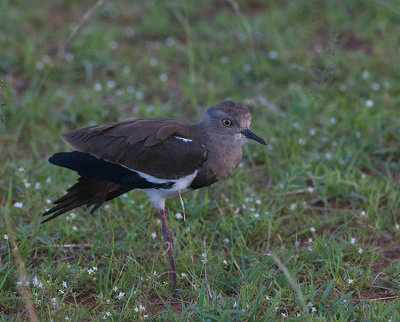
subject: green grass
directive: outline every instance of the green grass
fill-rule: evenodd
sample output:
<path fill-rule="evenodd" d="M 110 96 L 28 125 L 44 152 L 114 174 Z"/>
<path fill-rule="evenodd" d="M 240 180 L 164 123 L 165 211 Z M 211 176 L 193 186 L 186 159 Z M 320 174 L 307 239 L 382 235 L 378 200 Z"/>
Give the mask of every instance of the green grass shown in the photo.
<path fill-rule="evenodd" d="M 400 136 L 399 9 L 396 1 L 219 1 L 124 1 L 106 2 L 94 11 L 68 44 L 66 57 L 61 51 L 73 28 L 94 5 L 92 1 L 40 1 L 33 6 L 25 1 L 0 1 L 0 64 L 2 116 L 0 127 L 1 162 L 0 171 L 0 315 L 2 320 L 24 320 L 36 316 L 41 320 L 134 320 L 138 319 L 163 320 L 335 320 L 395 321 L 400 319 L 400 247 L 399 150 Z M 178 197 L 167 201 L 169 226 L 174 233 L 174 248 L 180 288 L 179 299 L 172 299 L 167 256 L 156 211 L 142 192 L 135 191 L 102 207 L 92 216 L 83 208 L 44 224 L 40 224 L 42 212 L 76 180 L 77 176 L 70 171 L 49 165 L 47 158 L 53 153 L 69 149 L 59 136 L 63 132 L 89 124 L 144 117 L 172 117 L 196 121 L 207 107 L 218 103 L 227 97 L 246 104 L 253 114 L 252 129 L 268 141 L 268 148 L 252 142 L 245 146 L 243 163 L 231 177 L 210 187 L 184 195 L 186 221 L 175 216 L 183 210 Z M 25 274 L 27 287 L 21 286 Z"/>

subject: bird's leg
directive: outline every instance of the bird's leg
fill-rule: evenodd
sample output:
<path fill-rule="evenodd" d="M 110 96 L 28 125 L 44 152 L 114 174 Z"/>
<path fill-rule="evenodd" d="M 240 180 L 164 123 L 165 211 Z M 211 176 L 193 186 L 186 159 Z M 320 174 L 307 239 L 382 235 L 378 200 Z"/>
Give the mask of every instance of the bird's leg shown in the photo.
<path fill-rule="evenodd" d="M 160 212 L 162 225 L 162 229 L 164 240 L 167 246 L 170 268 L 172 282 L 173 286 L 174 295 L 176 298 L 177 284 L 176 273 L 174 259 L 173 253 L 172 234 L 168 227 L 165 214 L 165 210 L 161 208 Z"/>

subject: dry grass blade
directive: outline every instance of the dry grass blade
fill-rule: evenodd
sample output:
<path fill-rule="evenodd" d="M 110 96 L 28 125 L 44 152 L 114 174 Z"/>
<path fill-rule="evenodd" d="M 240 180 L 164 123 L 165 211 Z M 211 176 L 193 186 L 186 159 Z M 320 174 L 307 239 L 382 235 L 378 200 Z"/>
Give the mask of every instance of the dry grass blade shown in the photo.
<path fill-rule="evenodd" d="M 310 316 L 304 298 L 304 296 L 299 286 L 292 276 L 290 274 L 286 267 L 278 257 L 273 253 L 272 252 L 271 256 L 274 261 L 282 272 L 283 272 L 287 279 L 290 285 L 295 292 L 304 312 L 305 315 L 309 318 Z"/>
<path fill-rule="evenodd" d="M 104 4 L 105 0 L 98 0 L 94 5 L 87 10 L 81 19 L 78 24 L 75 25 L 71 33 L 68 37 L 64 42 L 59 53 L 59 57 L 64 57 L 67 52 L 68 47 L 70 42 L 73 38 L 82 28 L 89 20 L 93 15 L 96 10 Z"/>

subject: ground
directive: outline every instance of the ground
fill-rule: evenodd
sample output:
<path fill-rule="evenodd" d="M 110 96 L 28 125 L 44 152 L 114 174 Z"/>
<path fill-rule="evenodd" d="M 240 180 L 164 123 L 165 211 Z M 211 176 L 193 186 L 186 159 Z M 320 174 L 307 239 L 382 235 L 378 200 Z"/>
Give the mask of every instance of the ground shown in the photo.
<path fill-rule="evenodd" d="M 380 321 L 399 320 L 400 261 L 400 200 L 398 196 L 400 174 L 399 153 L 400 137 L 399 8 L 395 1 L 305 1 L 243 1 L 75 1 L 71 0 L 28 2 L 7 0 L 0 2 L 1 155 L 0 180 L 0 315 L 2 319 L 23 320 L 156 320 L 361 320 Z M 205 109 L 229 97 L 248 106 L 252 114 L 252 130 L 267 141 L 267 147 L 252 142 L 245 145 L 243 161 L 231 177 L 208 188 L 183 195 L 184 208 L 178 197 L 167 201 L 169 225 L 174 234 L 174 247 L 180 290 L 178 299 L 173 298 L 168 273 L 168 258 L 162 238 L 159 216 L 143 193 L 137 190 L 109 203 L 91 216 L 86 209 L 77 209 L 46 224 L 41 224 L 41 213 L 77 179 L 76 173 L 49 164 L 46 159 L 55 152 L 71 150 L 60 138 L 61 133 L 83 126 L 141 117 L 169 117 L 196 121 Z"/>

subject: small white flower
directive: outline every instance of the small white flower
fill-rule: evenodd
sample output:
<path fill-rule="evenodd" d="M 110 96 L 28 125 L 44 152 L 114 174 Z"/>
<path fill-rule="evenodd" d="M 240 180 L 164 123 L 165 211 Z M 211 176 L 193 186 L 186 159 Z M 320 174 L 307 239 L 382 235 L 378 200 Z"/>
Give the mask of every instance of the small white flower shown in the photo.
<path fill-rule="evenodd" d="M 259 213 L 255 213 L 257 214 L 253 214 L 255 215 L 252 217 L 257 218 L 259 217 Z"/>
<path fill-rule="evenodd" d="M 331 117 L 329 121 L 330 121 L 331 124 L 336 124 L 337 121 L 335 117 Z"/>
<path fill-rule="evenodd" d="M 149 316 L 146 314 L 144 314 L 143 317 L 145 319 Z"/>
<path fill-rule="evenodd" d="M 316 231 L 315 227 L 311 227 L 310 230 L 312 232 L 316 232 Z"/>
<path fill-rule="evenodd" d="M 97 271 L 98 270 L 97 266 L 94 266 L 93 269 L 93 271 Z"/>
<path fill-rule="evenodd" d="M 220 61 L 223 65 L 224 64 L 228 63 L 229 59 L 227 56 L 224 55 L 220 57 Z"/>
<path fill-rule="evenodd" d="M 350 241 L 351 244 L 354 245 L 356 241 L 356 238 L 352 237 Z"/>
<path fill-rule="evenodd" d="M 67 284 L 65 280 L 64 282 L 63 280 L 62 285 L 64 288 L 67 288 Z"/>
<path fill-rule="evenodd" d="M 50 183 L 51 181 L 51 177 L 49 177 L 46 179 L 46 183 Z"/>
<path fill-rule="evenodd" d="M 268 56 L 270 59 L 274 59 L 278 57 L 278 52 L 275 50 L 271 50 L 270 52 L 269 50 Z"/>
<path fill-rule="evenodd" d="M 133 28 L 131 27 L 126 27 L 125 30 L 125 34 L 127 37 L 131 37 L 134 36 L 135 32 Z"/>
<path fill-rule="evenodd" d="M 380 89 L 380 85 L 377 83 L 373 83 L 371 87 L 374 91 L 378 91 Z"/>
<path fill-rule="evenodd" d="M 369 76 L 369 72 L 367 71 L 363 71 L 362 73 L 362 77 L 363 79 L 367 79 Z"/>
<path fill-rule="evenodd" d="M 363 216 L 367 215 L 365 214 L 367 213 L 363 210 L 364 211 L 361 211 L 360 215 Z"/>
<path fill-rule="evenodd" d="M 7 233 L 6 235 L 5 233 L 3 238 L 6 240 L 8 240 L 9 239 Z"/>
<path fill-rule="evenodd" d="M 237 302 L 234 302 L 233 305 L 234 308 L 237 307 Z"/>
<path fill-rule="evenodd" d="M 24 179 L 24 186 L 27 188 L 31 186 L 31 184 L 26 180 L 28 179 Z"/>
<path fill-rule="evenodd" d="M 74 58 L 73 54 L 69 53 L 66 53 L 65 58 L 65 59 L 67 62 L 71 62 Z"/>
<path fill-rule="evenodd" d="M 88 271 L 89 275 L 90 275 L 94 272 L 93 269 L 89 268 Z"/>
<path fill-rule="evenodd" d="M 151 235 L 154 240 L 157 236 L 157 233 L 155 232 L 154 231 Z"/>
<path fill-rule="evenodd" d="M 327 152 L 325 155 L 325 158 L 329 160 L 333 157 L 332 156 L 331 153 Z"/>
<path fill-rule="evenodd" d="M 26 170 L 22 167 L 20 167 L 16 170 L 19 172 L 23 172 Z"/>
<path fill-rule="evenodd" d="M 75 232 L 76 231 L 78 230 L 77 226 L 72 226 L 72 228 Z"/>
<path fill-rule="evenodd" d="M 37 190 L 40 188 L 41 184 L 40 182 L 36 182 L 34 187 L 36 191 Z"/>
<path fill-rule="evenodd" d="M 256 199 L 255 203 L 258 205 L 262 204 L 261 203 L 261 200 L 260 199 Z"/>
<path fill-rule="evenodd" d="M 111 313 L 107 311 L 105 314 L 108 316 L 111 316 Z"/>
<path fill-rule="evenodd" d="M 114 89 L 116 86 L 116 82 L 112 80 L 109 80 L 107 83 L 107 87 L 110 89 Z"/>
<path fill-rule="evenodd" d="M 17 208 L 22 208 L 23 207 L 23 203 L 21 202 L 16 202 L 16 204 L 15 202 L 13 206 Z"/>
<path fill-rule="evenodd" d="M 62 294 L 66 293 L 62 290 L 60 290 L 58 291 Z"/>
<path fill-rule="evenodd" d="M 351 284 L 355 281 L 352 279 L 348 279 L 348 283 Z"/>
<path fill-rule="evenodd" d="M 287 314 L 283 312 L 281 313 L 282 317 L 287 317 Z"/>
<path fill-rule="evenodd" d="M 311 193 L 313 193 L 314 192 L 314 188 L 312 187 L 307 187 L 307 191 Z"/>
<path fill-rule="evenodd" d="M 38 61 L 36 64 L 36 68 L 39 70 L 43 70 L 44 66 L 44 63 L 42 61 Z"/>
<path fill-rule="evenodd" d="M 266 294 L 265 299 L 268 301 L 272 299 L 267 295 Z"/>
<path fill-rule="evenodd" d="M 395 228 L 398 229 L 400 228 L 400 225 L 397 223 L 396 222 Z"/>
<path fill-rule="evenodd" d="M 374 105 L 374 101 L 370 99 L 368 99 L 367 101 L 366 99 L 365 105 L 368 107 L 373 107 Z"/>
<path fill-rule="evenodd" d="M 118 48 L 118 43 L 115 41 L 111 41 L 109 44 L 110 49 L 114 50 Z"/>
<path fill-rule="evenodd" d="M 94 90 L 99 92 L 100 91 L 102 90 L 102 85 L 98 82 L 96 82 L 94 86 Z"/>
<path fill-rule="evenodd" d="M 312 243 L 313 241 L 313 239 L 312 238 L 308 238 L 308 243 Z"/>
<path fill-rule="evenodd" d="M 176 213 L 176 218 L 178 219 L 182 219 L 183 217 L 181 213 Z"/>
<path fill-rule="evenodd" d="M 225 265 L 227 265 L 227 262 L 225 258 L 223 261 L 224 266 Z"/>
<path fill-rule="evenodd" d="M 168 79 L 168 75 L 164 73 L 163 73 L 159 75 L 159 79 L 163 82 L 167 81 Z"/>
<path fill-rule="evenodd" d="M 145 310 L 145 307 L 144 306 L 140 304 L 139 307 L 140 310 Z"/>
<path fill-rule="evenodd" d="M 123 292 L 119 292 L 118 297 L 118 299 L 122 299 L 122 297 L 126 294 Z"/>
<path fill-rule="evenodd" d="M 311 310 L 311 312 L 316 312 L 317 311 L 315 307 L 312 307 Z"/>
<path fill-rule="evenodd" d="M 248 64 L 244 64 L 242 68 L 243 72 L 248 73 L 251 71 L 251 66 Z"/>
<path fill-rule="evenodd" d="M 165 40 L 165 45 L 169 47 L 173 45 L 175 42 L 173 38 L 169 37 Z"/>
<path fill-rule="evenodd" d="M 49 199 L 47 199 L 45 200 L 47 204 L 51 204 L 51 200 Z"/>
<path fill-rule="evenodd" d="M 139 310 L 136 306 L 134 309 L 135 312 L 138 312 Z"/>
<path fill-rule="evenodd" d="M 314 136 L 316 134 L 316 130 L 313 128 L 312 127 L 309 131 L 309 135 L 312 136 Z"/>
<path fill-rule="evenodd" d="M 155 67 L 156 66 L 158 65 L 158 60 L 156 58 L 152 57 L 149 62 L 151 66 Z"/>
<path fill-rule="evenodd" d="M 294 203 L 290 205 L 290 210 L 294 210 L 296 207 L 297 206 L 296 203 Z"/>
<path fill-rule="evenodd" d="M 358 251 L 359 254 L 362 254 L 363 253 L 363 249 L 361 248 L 359 248 Z"/>
<path fill-rule="evenodd" d="M 187 276 L 187 274 L 185 273 L 181 273 L 181 276 L 186 278 Z"/>
<path fill-rule="evenodd" d="M 116 286 L 114 286 L 113 290 L 115 293 L 118 289 L 118 287 Z"/>
<path fill-rule="evenodd" d="M 313 250 L 311 246 L 307 246 L 308 251 L 312 252 L 312 250 Z"/>
<path fill-rule="evenodd" d="M 305 145 L 306 141 L 304 138 L 300 138 L 299 137 L 298 142 L 300 145 Z"/>

